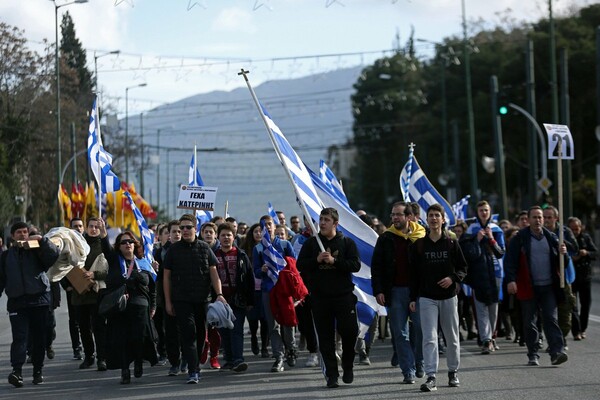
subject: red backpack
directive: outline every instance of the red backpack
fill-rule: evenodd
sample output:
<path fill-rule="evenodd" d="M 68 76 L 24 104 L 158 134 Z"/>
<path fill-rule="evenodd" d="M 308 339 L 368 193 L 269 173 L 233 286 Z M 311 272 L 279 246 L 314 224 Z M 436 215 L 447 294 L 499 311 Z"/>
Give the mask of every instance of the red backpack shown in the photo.
<path fill-rule="evenodd" d="M 296 326 L 298 322 L 295 310 L 295 305 L 303 300 L 308 295 L 308 291 L 296 267 L 296 261 L 294 258 L 285 256 L 287 264 L 283 270 L 279 272 L 279 276 L 276 284 L 270 292 L 270 301 L 271 311 L 274 318 L 280 325 L 287 326 Z"/>

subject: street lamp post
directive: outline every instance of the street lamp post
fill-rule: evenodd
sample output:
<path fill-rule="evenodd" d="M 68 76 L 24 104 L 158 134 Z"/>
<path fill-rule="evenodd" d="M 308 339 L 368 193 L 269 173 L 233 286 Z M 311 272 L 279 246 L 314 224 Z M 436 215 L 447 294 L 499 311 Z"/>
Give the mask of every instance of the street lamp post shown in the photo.
<path fill-rule="evenodd" d="M 56 125 L 57 147 L 57 188 L 61 183 L 61 171 L 62 167 L 61 156 L 61 132 L 60 101 L 60 72 L 59 53 L 58 30 L 58 12 L 59 8 L 74 4 L 78 4 L 87 3 L 88 0 L 76 0 L 66 3 L 58 5 L 56 4 L 56 0 L 50 0 L 54 2 L 55 12 L 55 60 L 56 82 Z M 57 223 L 61 221 L 61 216 L 59 207 L 57 207 Z"/>
<path fill-rule="evenodd" d="M 120 50 L 116 50 L 112 51 L 103 53 L 97 55 L 95 50 L 94 53 L 94 68 L 95 76 L 94 74 L 95 79 L 95 83 L 94 88 L 95 86 L 95 92 L 98 93 L 98 74 L 97 63 L 97 59 L 108 55 L 116 55 L 120 54 Z"/>
<path fill-rule="evenodd" d="M 128 90 L 139 87 L 143 87 L 147 86 L 147 83 L 140 83 L 140 84 L 128 87 L 126 87 L 126 119 L 125 142 L 125 178 L 127 183 L 129 183 L 129 179 L 128 175 L 129 169 L 129 153 L 128 130 Z"/>

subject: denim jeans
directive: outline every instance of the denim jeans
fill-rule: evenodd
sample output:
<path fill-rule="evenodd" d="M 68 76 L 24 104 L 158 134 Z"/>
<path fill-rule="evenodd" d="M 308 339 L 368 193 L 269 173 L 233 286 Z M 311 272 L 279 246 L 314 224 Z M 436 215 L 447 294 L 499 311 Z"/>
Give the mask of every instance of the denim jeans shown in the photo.
<path fill-rule="evenodd" d="M 224 357 L 226 362 L 235 364 L 244 361 L 243 353 L 244 331 L 244 324 L 246 316 L 246 310 L 232 305 L 232 309 L 235 317 L 234 325 L 233 329 L 221 328 L 219 330 L 221 336 L 222 344 L 224 351 Z"/>
<path fill-rule="evenodd" d="M 557 305 L 556 296 L 552 285 L 546 285 L 542 286 L 533 286 L 534 299 L 521 301 L 525 334 L 525 340 L 527 345 L 529 357 L 538 357 L 538 349 L 539 332 L 537 326 L 537 314 L 538 306 L 541 310 L 543 327 L 550 349 L 550 355 L 554 356 L 558 353 L 563 352 L 564 348 L 563 336 L 557 320 Z"/>
<path fill-rule="evenodd" d="M 422 363 L 422 350 L 415 353 L 411 345 L 408 318 L 410 317 L 413 323 L 412 326 L 416 331 L 415 340 L 415 347 L 420 349 L 422 344 L 422 337 L 418 312 L 411 313 L 409 309 L 410 300 L 408 287 L 393 287 L 391 294 L 391 305 L 388 309 L 388 314 L 391 329 L 396 351 L 398 356 L 399 366 L 404 376 L 414 378 L 415 374 L 415 357 L 418 363 Z"/>

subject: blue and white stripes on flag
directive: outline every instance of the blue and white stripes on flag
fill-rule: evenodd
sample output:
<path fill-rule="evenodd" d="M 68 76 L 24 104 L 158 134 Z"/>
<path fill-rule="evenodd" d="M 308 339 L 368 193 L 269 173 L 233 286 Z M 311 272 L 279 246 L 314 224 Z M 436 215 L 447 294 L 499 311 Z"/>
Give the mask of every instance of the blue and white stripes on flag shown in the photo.
<path fill-rule="evenodd" d="M 361 263 L 361 268 L 357 273 L 353 273 L 352 279 L 355 286 L 354 293 L 358 298 L 357 309 L 359 324 L 359 337 L 364 338 L 374 318 L 379 307 L 372 293 L 371 280 L 371 261 L 373 252 L 378 236 L 373 229 L 372 229 L 361 220 L 349 206 L 340 201 L 335 192 L 312 171 L 309 169 L 313 183 L 322 202 L 325 207 L 334 207 L 338 212 L 339 216 L 339 220 L 337 229 L 356 243 Z"/>
<path fill-rule="evenodd" d="M 153 255 L 154 233 L 149 229 L 147 224 L 143 216 L 135 204 L 129 192 L 127 191 L 123 191 L 128 200 L 136 220 L 140 233 L 142 241 L 142 245 L 144 253 L 144 259 L 151 264 L 153 260 Z M 152 275 L 153 279 L 156 280 L 157 276 L 153 268 L 150 267 L 148 272 Z M 140 268 L 145 269 L 141 263 L 139 263 Z"/>
<path fill-rule="evenodd" d="M 444 208 L 446 216 L 446 221 L 448 225 L 455 225 L 456 221 L 452 208 L 444 198 L 429 181 L 421 168 L 415 156 L 411 157 L 402 170 L 400 177 L 400 185 L 404 198 L 419 204 L 420 208 L 420 218 L 426 222 L 426 212 L 429 206 L 438 202 Z M 409 169 L 411 170 L 409 181 Z"/>
<path fill-rule="evenodd" d="M 112 165 L 112 155 L 106 151 L 103 147 L 101 139 L 99 123 L 98 119 L 99 117 L 97 106 L 97 100 L 95 98 L 90 115 L 90 119 L 87 150 L 90 163 L 90 167 L 94 175 L 102 193 L 118 192 L 121 188 L 121 184 L 119 179 L 111 169 Z"/>
<path fill-rule="evenodd" d="M 272 202 L 268 202 L 268 215 L 272 218 L 275 225 L 279 225 L 280 223 L 276 212 L 274 208 L 271 203 Z"/>
<path fill-rule="evenodd" d="M 457 220 L 460 220 L 464 221 L 467 219 L 468 205 L 469 203 L 470 195 L 467 195 L 460 200 L 456 203 L 452 205 L 452 208 L 454 213 Z"/>
<path fill-rule="evenodd" d="M 283 256 L 273 247 L 269 233 L 263 220 L 261 223 L 262 235 L 261 242 L 263 249 L 263 260 L 267 266 L 267 275 L 269 279 L 267 282 L 267 290 L 270 291 L 277 282 L 279 273 L 287 264 Z"/>
<path fill-rule="evenodd" d="M 274 140 L 273 145 L 278 148 L 282 155 L 283 159 L 280 159 L 284 168 L 288 170 L 291 175 L 297 196 L 298 201 L 302 201 L 305 205 L 310 218 L 314 221 L 318 221 L 320 212 L 323 207 L 314 187 L 309 173 L 305 165 L 289 143 L 279 128 L 274 122 L 265 107 L 259 103 L 262 112 L 268 127 L 272 134 Z"/>
<path fill-rule="evenodd" d="M 204 184 L 197 165 L 196 162 L 195 152 L 192 156 L 188 173 L 188 184 L 192 186 L 204 186 Z M 196 210 L 196 222 L 197 220 L 196 228 L 197 232 L 200 232 L 200 229 L 203 224 L 210 221 L 212 218 L 212 212 L 203 210 Z M 195 169 L 195 174 L 193 173 Z"/>
<path fill-rule="evenodd" d="M 339 201 L 349 207 L 349 203 L 342 186 L 340 182 L 337 178 L 333 172 L 323 160 L 320 160 L 319 179 L 330 189 L 330 193 L 334 194 Z"/>

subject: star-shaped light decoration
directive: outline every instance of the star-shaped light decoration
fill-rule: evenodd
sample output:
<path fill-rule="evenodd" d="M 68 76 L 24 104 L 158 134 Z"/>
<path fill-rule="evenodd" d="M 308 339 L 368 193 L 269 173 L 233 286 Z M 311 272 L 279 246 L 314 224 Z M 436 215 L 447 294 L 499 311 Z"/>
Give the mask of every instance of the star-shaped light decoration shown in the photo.
<path fill-rule="evenodd" d="M 134 7 L 134 3 L 133 0 L 115 0 L 115 4 L 114 5 L 115 7 L 121 4 L 121 3 L 125 3 L 129 4 L 132 8 Z"/>
<path fill-rule="evenodd" d="M 273 9 L 270 4 L 270 0 L 263 1 L 257 0 L 255 0 L 254 6 L 253 7 L 253 11 L 255 11 L 264 6 L 266 8 L 270 11 L 273 11 Z"/>
<path fill-rule="evenodd" d="M 189 11 L 194 7 L 197 5 L 204 9 L 207 9 L 206 3 L 204 0 L 199 2 L 199 1 L 192 0 L 188 0 L 187 12 L 188 11 Z"/>

